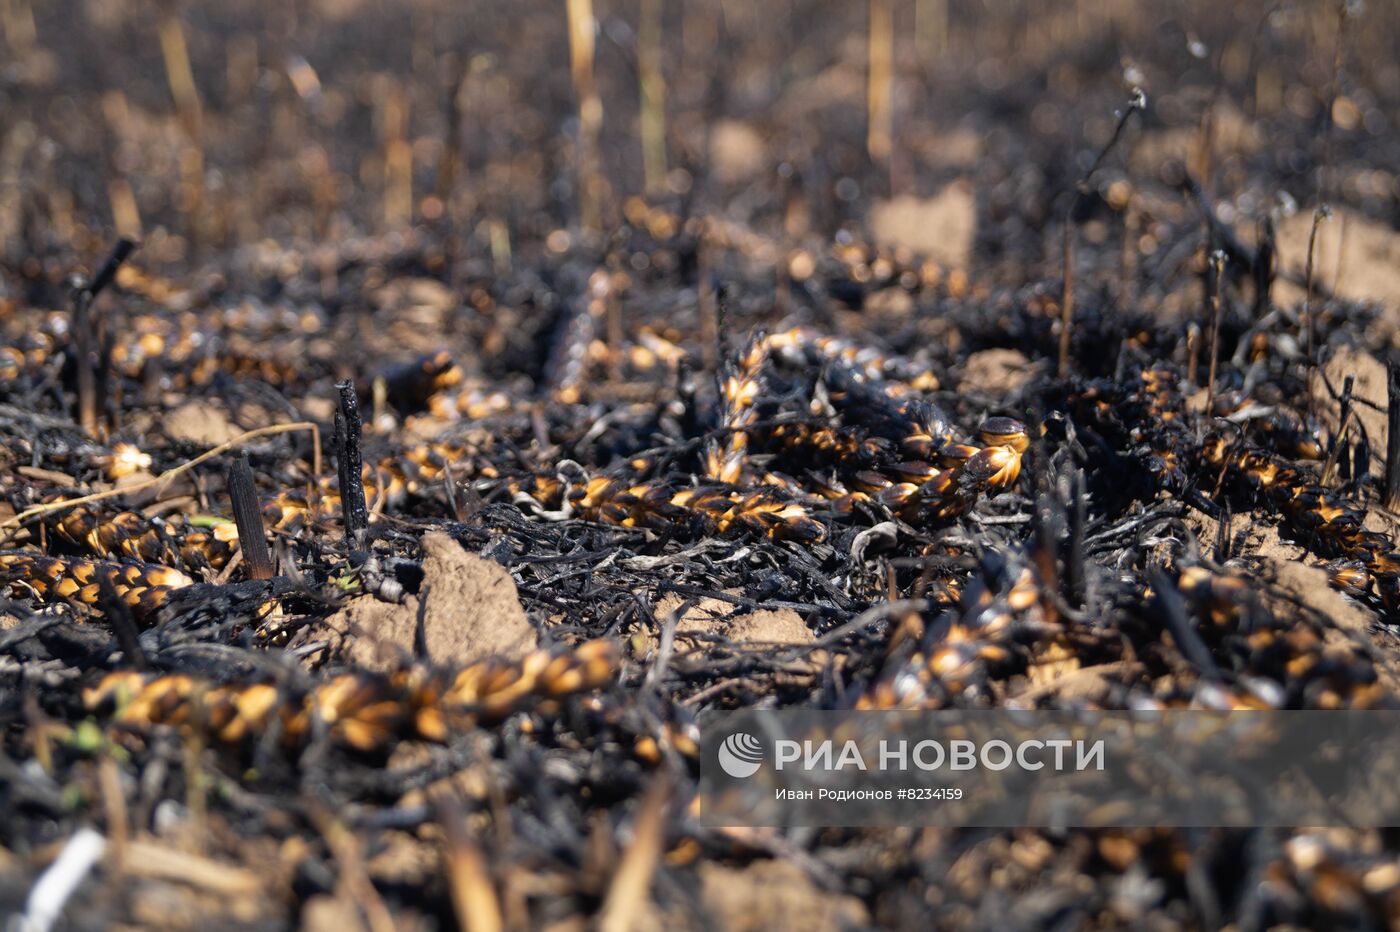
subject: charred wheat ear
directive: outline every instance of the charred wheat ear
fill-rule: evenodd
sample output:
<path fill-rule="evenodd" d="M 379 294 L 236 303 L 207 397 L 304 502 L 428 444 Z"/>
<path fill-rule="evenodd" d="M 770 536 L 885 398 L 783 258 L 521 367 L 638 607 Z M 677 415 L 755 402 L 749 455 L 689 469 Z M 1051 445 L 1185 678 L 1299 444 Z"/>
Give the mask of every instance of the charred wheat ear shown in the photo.
<path fill-rule="evenodd" d="M 1400 365 L 1392 360 L 1387 365 L 1387 387 L 1388 397 L 1387 420 L 1387 442 L 1385 484 L 1385 504 L 1387 509 L 1394 511 L 1400 508 Z"/>
<path fill-rule="evenodd" d="M 361 424 L 357 397 L 352 380 L 344 380 L 336 384 L 341 401 L 336 416 L 336 439 L 342 514 L 347 544 L 357 550 L 363 548 L 368 525 L 368 514 L 362 475 Z"/>
<path fill-rule="evenodd" d="M 214 682 L 179 673 L 153 677 L 133 671 L 112 672 L 82 695 L 88 709 L 111 716 L 118 725 L 172 725 L 226 744 L 247 742 L 276 725 L 283 745 L 294 746 L 315 740 L 319 731 L 339 745 L 365 751 L 386 746 L 397 737 L 414 736 L 432 742 L 446 742 L 453 729 L 479 722 L 497 722 L 518 708 L 536 708 L 543 712 L 569 696 L 604 688 L 615 676 L 621 660 L 615 642 L 599 639 L 580 644 L 572 650 L 538 650 L 515 662 L 487 658 L 459 669 L 455 674 L 402 670 L 385 676 L 361 672 L 341 674 L 316 686 L 308 695 L 281 691 L 271 683 L 230 684 Z"/>
<path fill-rule="evenodd" d="M 268 579 L 274 576 L 274 566 L 266 541 L 260 508 L 256 493 L 252 471 L 245 453 L 235 459 L 228 472 L 227 484 L 247 576 L 251 579 Z"/>

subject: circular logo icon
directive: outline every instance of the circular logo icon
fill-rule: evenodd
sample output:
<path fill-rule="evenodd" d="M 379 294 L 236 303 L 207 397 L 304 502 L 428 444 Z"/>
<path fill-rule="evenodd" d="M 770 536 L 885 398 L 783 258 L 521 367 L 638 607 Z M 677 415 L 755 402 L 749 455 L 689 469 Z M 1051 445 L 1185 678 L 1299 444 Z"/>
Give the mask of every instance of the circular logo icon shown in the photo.
<path fill-rule="evenodd" d="M 763 756 L 763 747 L 758 739 L 748 733 L 735 733 L 724 740 L 718 751 L 717 757 L 722 770 L 733 778 L 747 778 L 756 773 L 762 764 Z"/>

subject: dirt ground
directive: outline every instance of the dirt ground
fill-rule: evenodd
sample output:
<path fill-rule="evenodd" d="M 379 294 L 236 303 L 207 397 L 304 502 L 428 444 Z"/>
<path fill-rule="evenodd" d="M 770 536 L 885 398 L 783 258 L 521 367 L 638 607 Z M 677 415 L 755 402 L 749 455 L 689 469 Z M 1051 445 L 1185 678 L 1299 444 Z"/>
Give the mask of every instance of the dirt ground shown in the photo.
<path fill-rule="evenodd" d="M 751 708 L 1397 708 L 1400 696 L 1400 551 L 1388 491 L 1400 487 L 1400 446 L 1390 453 L 1391 369 L 1400 358 L 1400 6 L 1392 3 L 864 2 L 313 0 L 0 0 L 0 806 L 0 910 L 19 928 L 649 929 L 1400 927 L 1400 837 L 1391 829 L 1220 830 L 707 829 L 696 816 L 699 728 L 705 712 Z"/>

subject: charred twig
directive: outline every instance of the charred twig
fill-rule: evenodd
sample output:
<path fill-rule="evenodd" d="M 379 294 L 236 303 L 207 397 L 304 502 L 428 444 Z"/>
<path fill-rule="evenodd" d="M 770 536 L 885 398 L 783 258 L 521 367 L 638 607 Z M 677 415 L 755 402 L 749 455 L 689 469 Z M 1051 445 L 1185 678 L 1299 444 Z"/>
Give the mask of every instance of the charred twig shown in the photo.
<path fill-rule="evenodd" d="M 1186 339 L 1187 362 L 1186 379 L 1188 385 L 1194 388 L 1197 384 L 1200 346 L 1201 330 L 1198 323 L 1192 322 L 1187 326 Z"/>
<path fill-rule="evenodd" d="M 1202 676 L 1211 679 L 1220 679 L 1220 673 L 1208 647 L 1192 624 L 1181 593 L 1176 584 L 1161 568 L 1149 569 L 1148 577 L 1161 615 L 1182 654 Z"/>
<path fill-rule="evenodd" d="M 238 456 L 230 467 L 227 476 L 227 486 L 233 512 L 239 535 L 239 543 L 248 578 L 257 580 L 273 578 L 274 566 L 265 537 L 261 513 L 251 470 L 246 453 Z"/>
<path fill-rule="evenodd" d="M 139 629 L 130 607 L 124 602 L 111 579 L 104 575 L 99 575 L 99 604 L 109 625 L 112 627 L 115 638 L 129 666 L 134 670 L 141 671 L 148 669 L 148 661 L 139 639 Z"/>
<path fill-rule="evenodd" d="M 92 298 L 96 298 L 114 281 L 121 266 L 130 256 L 138 246 L 133 240 L 124 237 L 120 238 L 87 289 Z"/>
<path fill-rule="evenodd" d="M 368 526 L 368 512 L 362 475 L 361 434 L 361 423 L 356 392 L 352 380 L 337 383 L 340 401 L 335 420 L 339 486 L 343 524 L 347 544 L 356 550 L 363 549 L 365 536 Z"/>

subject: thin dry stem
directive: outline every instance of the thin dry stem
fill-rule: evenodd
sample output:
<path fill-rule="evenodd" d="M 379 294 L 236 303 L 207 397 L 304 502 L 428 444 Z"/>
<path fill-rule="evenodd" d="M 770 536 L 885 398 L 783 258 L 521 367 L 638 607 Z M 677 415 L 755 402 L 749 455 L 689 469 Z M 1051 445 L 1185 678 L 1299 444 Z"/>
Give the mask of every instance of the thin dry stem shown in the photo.
<path fill-rule="evenodd" d="M 47 513 L 137 492 L 154 487 L 163 487 L 178 476 L 207 461 L 256 438 L 307 429 L 313 434 L 314 445 L 313 460 L 313 474 L 320 476 L 322 455 L 319 428 L 314 422 L 294 422 L 255 429 L 244 433 L 156 476 L 139 482 L 76 498 L 36 505 L 0 523 L 0 528 L 17 526 L 33 517 Z"/>
<path fill-rule="evenodd" d="M 608 891 L 598 921 L 599 932 L 625 932 L 638 927 L 649 896 L 649 889 L 662 852 L 666 808 L 670 793 L 669 777 L 660 775 L 643 800 L 634 825 L 632 844 L 623 855 Z"/>
<path fill-rule="evenodd" d="M 867 87 L 868 120 L 867 135 L 867 148 L 870 158 L 879 165 L 887 163 L 892 153 L 892 124 L 891 109 L 893 22 L 889 0 L 869 0 L 869 30 L 868 43 L 869 65 Z"/>
<path fill-rule="evenodd" d="M 666 86 L 662 70 L 662 44 L 663 36 L 661 0 L 642 0 L 639 34 L 639 78 L 641 102 L 640 124 L 645 184 L 648 191 L 660 190 L 665 186 L 668 168 L 667 160 L 665 104 Z"/>
<path fill-rule="evenodd" d="M 598 137 L 603 117 L 603 106 L 594 82 L 595 21 L 592 0 L 567 0 L 567 12 L 572 80 L 578 102 L 579 124 L 578 176 L 580 220 L 585 229 L 596 230 L 601 228 L 601 200 L 602 184 L 598 168 Z"/>
<path fill-rule="evenodd" d="M 473 842 L 466 828 L 464 814 L 460 805 L 446 792 L 434 793 L 433 800 L 438 822 L 443 831 L 445 867 L 454 910 L 460 927 L 478 932 L 498 932 L 505 927 L 499 899 L 491 877 L 489 867 L 480 847 Z"/>
<path fill-rule="evenodd" d="M 1214 278 L 1210 309 L 1210 334 L 1208 348 L 1208 373 L 1207 396 L 1205 415 L 1209 418 L 1213 409 L 1214 396 L 1218 365 L 1219 333 L 1221 313 L 1221 294 L 1225 263 L 1225 253 L 1217 249 L 1210 258 L 1214 271 Z"/>

